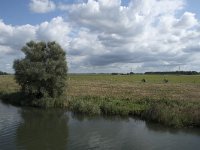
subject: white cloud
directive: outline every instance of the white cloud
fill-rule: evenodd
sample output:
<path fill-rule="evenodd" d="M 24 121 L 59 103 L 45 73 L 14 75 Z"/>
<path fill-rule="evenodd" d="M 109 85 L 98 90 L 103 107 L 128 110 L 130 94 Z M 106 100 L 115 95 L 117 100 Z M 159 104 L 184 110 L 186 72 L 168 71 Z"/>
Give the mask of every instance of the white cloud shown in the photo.
<path fill-rule="evenodd" d="M 196 18 L 195 19 L 195 14 L 193 13 L 187 12 L 186 11 L 178 21 L 176 24 L 176 26 L 184 29 L 185 28 L 189 28 L 193 27 L 198 24 L 198 22 Z"/>
<path fill-rule="evenodd" d="M 69 38 L 68 34 L 70 33 L 71 29 L 69 23 L 65 22 L 62 17 L 55 17 L 57 18 L 53 18 L 50 22 L 44 22 L 39 25 L 37 29 L 37 39 L 42 40 L 52 41 L 56 41 L 60 44 L 66 49 L 68 46 L 70 38 Z"/>
<path fill-rule="evenodd" d="M 77 34 L 77 37 L 72 39 L 71 50 L 71 55 L 84 57 L 79 64 L 83 64 L 89 68 L 106 68 L 107 71 L 113 70 L 114 65 L 118 71 L 128 69 L 132 67 L 141 71 L 141 68 L 148 70 L 149 68 L 153 70 L 161 70 L 165 67 L 167 70 L 177 68 L 178 65 L 183 65 L 191 67 L 193 60 L 190 59 L 194 54 L 200 56 L 195 52 L 187 52 L 184 50 L 196 44 L 196 41 L 200 40 L 199 21 L 195 18 L 195 14 L 190 12 L 186 12 L 181 15 L 180 14 L 185 6 L 184 0 L 132 0 L 128 6 L 122 6 L 120 0 L 115 1 L 105 0 L 89 0 L 85 3 L 75 4 L 62 7 L 62 10 L 66 10 L 68 12 L 70 20 L 77 26 L 87 29 L 84 38 L 81 34 Z M 83 32 L 80 29 L 79 32 Z M 141 67 L 135 67 L 139 65 Z M 121 66 L 120 69 L 117 67 Z"/>
<path fill-rule="evenodd" d="M 70 30 L 70 25 L 66 22 L 64 21 L 62 17 L 57 17 L 52 19 L 52 20 L 48 22 L 44 22 L 38 25 L 32 26 L 34 25 L 28 25 L 30 24 L 19 26 L 14 26 L 5 24 L 1 19 L 0 22 L 0 54 L 1 62 L 7 62 L 12 63 L 13 59 L 15 59 L 23 56 L 20 50 L 25 44 L 27 42 L 31 40 L 54 41 L 56 41 L 66 50 L 69 44 L 69 39 L 68 35 L 71 29 Z"/>
<path fill-rule="evenodd" d="M 31 0 L 31 3 L 30 1 L 29 6 L 31 10 L 32 11 L 36 13 L 45 13 L 55 10 L 56 6 L 56 5 L 53 1 L 49 0 Z"/>
<path fill-rule="evenodd" d="M 28 24 L 26 25 L 18 26 L 6 25 L 1 19 L 0 24 L 0 46 L 6 46 L 15 49 L 17 49 L 23 45 L 21 44 L 23 44 L 32 39 L 33 41 L 35 38 L 35 36 L 37 27 Z"/>
<path fill-rule="evenodd" d="M 54 18 L 48 22 L 47 21 L 35 26 L 27 24 L 27 25 L 18 26 L 14 26 L 5 24 L 1 19 L 0 22 L 0 45 L 8 46 L 14 49 L 15 48 L 17 49 L 22 47 L 25 43 L 31 40 L 37 40 L 52 41 L 56 41 L 62 45 L 68 45 L 69 41 L 68 35 L 71 29 L 69 24 L 68 23 L 64 21 L 62 17 L 58 17 Z"/>
<path fill-rule="evenodd" d="M 200 51 L 200 21 L 195 17 L 195 13 L 184 11 L 185 5 L 184 0 L 131 0 L 127 6 L 122 6 L 120 0 L 113 1 L 109 0 L 89 0 L 86 2 L 80 2 L 72 5 L 60 4 L 58 8 L 64 11 L 67 15 L 65 20 L 61 17 L 57 17 L 47 22 L 44 22 L 34 26 L 32 25 L 14 26 L 5 24 L 3 21 L 0 21 L 0 50 L 0 56 L 10 55 L 14 56 L 14 54 L 19 53 L 18 49 L 31 39 L 36 40 L 54 40 L 61 44 L 63 48 L 67 51 L 70 72 L 126 72 L 133 68 L 135 72 L 154 71 L 165 71 L 176 70 L 181 64 L 182 68 L 192 70 L 194 69 L 200 71 L 199 63 Z"/>
<path fill-rule="evenodd" d="M 11 48 L 8 46 L 0 45 L 0 53 L 1 53 L 0 57 L 3 53 L 4 55 L 9 53 L 12 52 L 12 48 Z"/>

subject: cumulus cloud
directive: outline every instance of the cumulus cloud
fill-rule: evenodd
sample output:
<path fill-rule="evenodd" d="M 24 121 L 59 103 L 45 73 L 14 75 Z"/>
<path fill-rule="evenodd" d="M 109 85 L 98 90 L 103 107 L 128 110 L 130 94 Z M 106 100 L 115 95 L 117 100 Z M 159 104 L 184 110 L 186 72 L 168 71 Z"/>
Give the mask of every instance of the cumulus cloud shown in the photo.
<path fill-rule="evenodd" d="M 72 39 L 71 51 L 70 55 L 81 56 L 83 58 L 81 63 L 88 67 L 97 67 L 102 68 L 103 66 L 109 70 L 114 66 L 121 66 L 121 70 L 128 66 L 127 70 L 132 67 L 136 69 L 143 67 L 148 71 L 148 67 L 153 70 L 159 70 L 163 69 L 163 64 L 167 70 L 177 68 L 178 65 L 182 65 L 191 67 L 193 55 L 197 55 L 197 49 L 189 49 L 198 43 L 196 43 L 200 38 L 199 23 L 194 13 L 188 12 L 180 13 L 184 11 L 185 4 L 183 0 L 131 0 L 127 7 L 122 5 L 120 0 L 113 1 L 105 0 L 88 0 L 88 2 L 64 6 L 61 9 L 68 12 L 70 20 L 72 23 L 81 28 L 86 28 L 85 32 L 86 38 L 82 37 L 81 34 L 77 34 L 77 37 Z M 118 67 L 115 69 L 121 71 Z M 82 32 L 80 28 L 79 32 Z M 85 45 L 82 45 L 84 41 Z M 153 66 L 149 66 L 150 63 Z"/>
<path fill-rule="evenodd" d="M 56 5 L 53 1 L 49 0 L 31 0 L 31 3 L 30 1 L 29 6 L 32 12 L 33 11 L 35 13 L 45 13 L 55 10 L 56 6 Z"/>
<path fill-rule="evenodd" d="M 176 26 L 179 28 L 184 28 L 182 29 L 187 28 L 193 27 L 193 26 L 198 24 L 198 22 L 196 18 L 195 19 L 195 14 L 193 14 L 195 13 L 185 12 L 177 22 L 175 25 Z"/>
<path fill-rule="evenodd" d="M 123 6 L 121 0 L 83 0 L 78 3 L 72 4 L 60 4 L 57 8 L 61 9 L 67 18 L 57 17 L 47 22 L 43 22 L 35 26 L 31 25 L 15 26 L 5 24 L 3 21 L 0 21 L 0 57 L 4 55 L 14 55 L 21 46 L 31 39 L 36 40 L 55 40 L 61 44 L 63 48 L 67 51 L 68 57 L 69 68 L 71 72 L 128 72 L 132 67 L 134 72 L 155 71 L 170 71 L 178 69 L 178 65 L 183 69 L 200 71 L 199 62 L 200 52 L 200 23 L 193 12 L 189 12 L 184 9 L 186 4 L 184 0 L 130 0 L 130 4 Z M 51 6 L 51 1 L 45 0 L 32 0 L 37 1 L 48 2 Z"/>
<path fill-rule="evenodd" d="M 47 22 L 47 21 L 40 24 L 37 28 L 37 39 L 41 40 L 52 41 L 56 41 L 60 44 L 61 44 L 63 48 L 67 49 L 67 48 L 69 44 L 70 37 L 68 36 L 69 32 L 70 34 L 71 28 L 69 23 L 64 21 L 62 17 L 55 17 L 57 18 L 53 18 L 50 22 Z"/>
<path fill-rule="evenodd" d="M 2 46 L 11 51 L 11 49 L 16 49 L 20 48 L 23 44 L 32 39 L 33 41 L 35 38 L 35 34 L 37 27 L 28 24 L 26 25 L 18 26 L 14 26 L 5 24 L 1 19 L 0 22 L 0 46 Z M 2 49 L 0 49 L 0 52 L 2 52 Z"/>
<path fill-rule="evenodd" d="M 23 56 L 20 50 L 25 44 L 25 43 L 31 41 L 29 40 L 33 40 L 40 41 L 38 40 L 47 41 L 56 41 L 66 50 L 69 44 L 69 37 L 68 35 L 71 29 L 70 30 L 70 25 L 66 22 L 64 21 L 62 17 L 57 17 L 55 18 L 54 18 L 48 22 L 44 22 L 40 24 L 34 26 L 29 24 L 20 26 L 14 26 L 5 24 L 1 19 L 0 22 L 0 54 L 1 62 L 7 62 L 11 64 L 14 59 L 18 58 Z"/>
<path fill-rule="evenodd" d="M 69 42 L 68 34 L 70 31 L 70 25 L 66 22 L 64 21 L 62 17 L 57 17 L 55 18 L 54 18 L 48 22 L 47 21 L 35 26 L 27 24 L 27 25 L 18 26 L 14 26 L 5 24 L 1 19 L 0 22 L 0 46 L 5 46 L 9 47 L 13 49 L 18 49 L 27 42 L 31 40 L 35 40 L 52 41 L 56 41 L 62 45 L 67 46 Z"/>

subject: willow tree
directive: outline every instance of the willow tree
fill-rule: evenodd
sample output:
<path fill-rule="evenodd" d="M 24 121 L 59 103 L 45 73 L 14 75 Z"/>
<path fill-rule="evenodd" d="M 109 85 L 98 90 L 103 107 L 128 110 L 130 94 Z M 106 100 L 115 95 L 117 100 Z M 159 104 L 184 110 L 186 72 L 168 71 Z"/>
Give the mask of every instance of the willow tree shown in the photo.
<path fill-rule="evenodd" d="M 27 95 L 33 96 L 37 98 L 48 97 L 58 97 L 64 92 L 66 84 L 67 64 L 64 50 L 62 49 L 60 45 L 55 42 L 38 42 L 30 41 L 22 48 L 22 52 L 25 54 L 25 58 L 16 60 L 15 59 L 13 67 L 15 71 L 15 78 L 17 82 L 21 87 L 22 92 Z"/>

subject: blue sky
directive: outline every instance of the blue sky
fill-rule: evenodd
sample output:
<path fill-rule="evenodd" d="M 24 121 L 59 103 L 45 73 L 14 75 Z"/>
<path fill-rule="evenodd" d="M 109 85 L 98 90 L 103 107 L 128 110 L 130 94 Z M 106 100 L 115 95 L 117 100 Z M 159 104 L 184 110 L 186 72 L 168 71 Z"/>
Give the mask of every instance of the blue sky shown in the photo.
<path fill-rule="evenodd" d="M 78 0 L 74 1 L 70 0 L 1 0 L 0 11 L 0 70 L 9 72 L 13 72 L 12 65 L 13 60 L 23 57 L 20 48 L 29 40 L 55 40 L 65 49 L 68 54 L 68 63 L 70 72 L 129 72 L 131 67 L 135 72 L 154 71 L 171 71 L 176 70 L 180 65 L 183 70 L 195 70 L 200 71 L 200 63 L 199 59 L 200 55 L 200 26 L 199 22 L 200 18 L 200 0 L 194 0 L 120 0 Z"/>
<path fill-rule="evenodd" d="M 34 24 L 32 25 L 38 24 L 44 21 L 48 21 L 57 16 L 63 16 L 63 12 L 59 10 L 48 13 L 40 14 L 34 13 L 30 11 L 29 6 L 30 0 L 1 0 L 0 11 L 0 18 L 4 20 L 7 24 L 17 25 L 30 24 Z M 57 0 L 54 2 L 59 3 L 72 4 L 77 3 L 80 1 L 74 0 Z M 128 5 L 129 1 L 130 0 L 123 0 L 122 3 L 122 5 Z M 191 0 L 194 1 L 196 0 Z"/>
<path fill-rule="evenodd" d="M 32 25 L 38 24 L 44 21 L 47 21 L 59 15 L 61 15 L 63 14 L 58 11 L 50 12 L 51 13 L 46 13 L 41 15 L 41 14 L 31 12 L 29 8 L 29 0 L 3 0 L 1 1 L 0 10 L 0 18 L 4 20 L 7 24 L 17 25 L 30 24 L 34 24 Z"/>
<path fill-rule="evenodd" d="M 59 11 L 60 10 L 44 14 L 36 14 L 30 11 L 29 6 L 29 0 L 1 0 L 0 11 L 0 18 L 3 19 L 6 23 L 10 24 L 15 25 L 32 24 L 38 24 L 44 21 L 48 21 L 57 16 L 63 16 L 63 12 Z M 185 10 L 188 11 L 194 12 L 197 16 L 199 19 L 200 17 L 200 1 L 198 0 L 187 0 L 186 2 L 187 4 Z M 76 0 L 75 1 L 71 0 L 57 0 L 55 2 L 60 3 L 64 3 L 71 4 L 79 2 Z M 128 5 L 129 1 L 130 0 L 122 0 L 122 5 Z"/>

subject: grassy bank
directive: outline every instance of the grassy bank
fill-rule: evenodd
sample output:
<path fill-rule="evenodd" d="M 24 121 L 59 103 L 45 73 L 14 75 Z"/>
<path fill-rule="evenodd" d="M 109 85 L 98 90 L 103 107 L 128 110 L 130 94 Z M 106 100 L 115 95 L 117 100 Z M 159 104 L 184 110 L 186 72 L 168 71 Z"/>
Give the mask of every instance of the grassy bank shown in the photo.
<path fill-rule="evenodd" d="M 121 75 L 114 76 L 110 75 L 70 75 L 68 81 L 68 87 L 64 96 L 58 100 L 52 99 L 47 105 L 47 100 L 44 99 L 37 103 L 25 103 L 25 104 L 44 107 L 44 106 L 48 105 L 52 107 L 65 107 L 75 112 L 84 113 L 90 115 L 98 114 L 111 115 L 132 115 L 140 117 L 144 119 L 161 123 L 170 126 L 181 127 L 200 126 L 200 76 L 182 76 L 170 75 L 166 76 L 160 75 L 135 75 L 131 76 Z M 17 100 L 24 99 L 19 93 L 19 87 L 15 82 L 12 76 L 0 76 L 0 98 L 6 101 L 11 101 L 14 103 L 19 104 Z M 164 83 L 164 79 L 168 79 L 168 83 Z M 146 80 L 146 82 L 141 82 L 142 78 Z"/>

